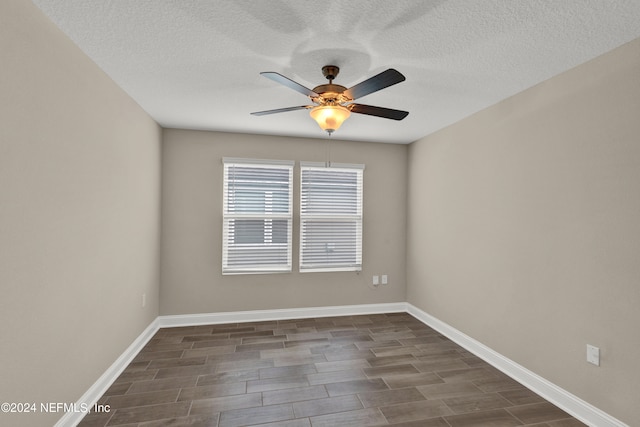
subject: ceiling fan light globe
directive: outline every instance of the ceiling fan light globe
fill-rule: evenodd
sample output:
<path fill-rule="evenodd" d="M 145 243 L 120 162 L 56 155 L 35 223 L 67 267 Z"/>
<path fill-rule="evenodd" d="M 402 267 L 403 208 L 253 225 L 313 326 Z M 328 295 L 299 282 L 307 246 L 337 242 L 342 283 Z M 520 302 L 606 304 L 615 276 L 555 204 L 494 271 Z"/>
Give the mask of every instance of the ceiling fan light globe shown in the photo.
<path fill-rule="evenodd" d="M 324 106 L 317 106 L 310 111 L 310 116 L 317 122 L 321 129 L 326 131 L 330 134 L 340 128 L 342 124 L 351 114 L 347 108 L 339 105 L 331 106 L 333 105 L 326 105 Z"/>

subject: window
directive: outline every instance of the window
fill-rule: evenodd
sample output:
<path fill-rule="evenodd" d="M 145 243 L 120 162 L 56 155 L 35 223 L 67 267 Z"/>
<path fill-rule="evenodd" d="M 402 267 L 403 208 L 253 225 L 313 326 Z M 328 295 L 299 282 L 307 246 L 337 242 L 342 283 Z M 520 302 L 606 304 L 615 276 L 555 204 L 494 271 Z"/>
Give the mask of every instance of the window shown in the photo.
<path fill-rule="evenodd" d="M 222 270 L 223 274 L 282 272 L 291 272 L 292 200 L 293 161 L 256 160 L 224 158 L 223 223 L 223 251 Z"/>
<path fill-rule="evenodd" d="M 325 271 L 360 271 L 362 267 L 362 194 L 364 165 L 333 164 L 328 168 L 324 164 L 303 162 L 301 166 L 300 231 L 300 272 Z"/>

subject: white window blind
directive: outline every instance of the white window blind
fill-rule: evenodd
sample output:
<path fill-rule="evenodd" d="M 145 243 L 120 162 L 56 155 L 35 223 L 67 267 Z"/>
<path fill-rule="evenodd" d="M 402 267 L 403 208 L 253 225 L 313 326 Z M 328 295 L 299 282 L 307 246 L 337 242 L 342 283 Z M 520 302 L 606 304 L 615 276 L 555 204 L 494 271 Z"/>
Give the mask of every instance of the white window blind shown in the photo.
<path fill-rule="evenodd" d="M 362 267 L 362 216 L 363 206 L 362 201 L 364 165 L 332 164 L 329 168 L 323 164 L 303 162 L 301 166 L 300 231 L 300 272 L 323 271 L 360 271 Z"/>
<path fill-rule="evenodd" d="M 294 162 L 282 161 L 240 159 L 224 158 L 223 223 L 223 249 L 222 270 L 223 274 L 291 272 L 292 210 L 292 186 Z"/>

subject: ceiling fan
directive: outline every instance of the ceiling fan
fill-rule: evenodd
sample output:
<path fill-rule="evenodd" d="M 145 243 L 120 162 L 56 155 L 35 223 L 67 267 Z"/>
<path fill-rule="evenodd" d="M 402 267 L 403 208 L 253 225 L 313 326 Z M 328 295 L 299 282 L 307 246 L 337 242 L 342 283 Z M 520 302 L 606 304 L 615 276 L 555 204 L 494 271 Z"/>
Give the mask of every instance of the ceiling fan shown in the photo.
<path fill-rule="evenodd" d="M 254 112 L 250 114 L 258 116 L 304 109 L 311 109 L 310 114 L 320 127 L 331 135 L 349 117 L 351 112 L 396 120 L 403 120 L 409 113 L 405 111 L 355 103 L 352 101 L 403 81 L 406 77 L 394 69 L 388 69 L 349 88 L 332 83 L 339 73 L 339 67 L 332 65 L 327 65 L 321 68 L 323 75 L 328 79 L 330 83 L 317 86 L 312 90 L 276 72 L 261 72 L 260 74 L 272 80 L 307 96 L 314 104 Z"/>

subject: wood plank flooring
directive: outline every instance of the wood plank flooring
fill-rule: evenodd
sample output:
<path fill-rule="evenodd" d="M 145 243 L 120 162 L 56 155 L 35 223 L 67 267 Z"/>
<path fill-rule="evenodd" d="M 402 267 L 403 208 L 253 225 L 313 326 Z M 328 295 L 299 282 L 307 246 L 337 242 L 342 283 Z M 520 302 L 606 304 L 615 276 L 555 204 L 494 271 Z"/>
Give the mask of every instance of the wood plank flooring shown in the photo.
<path fill-rule="evenodd" d="M 182 426 L 223 427 L 257 426 L 302 427 L 393 426 L 400 427 L 509 427 L 513 426 L 548 427 L 575 427 L 583 424 L 522 386 L 408 314 L 386 314 L 187 327 L 160 329 L 98 402 L 110 406 L 110 412 L 88 414 L 79 426 L 86 427 L 122 426 L 131 427 Z"/>

